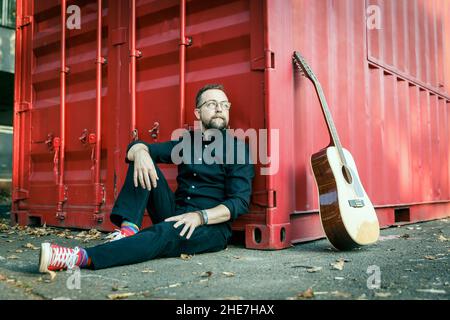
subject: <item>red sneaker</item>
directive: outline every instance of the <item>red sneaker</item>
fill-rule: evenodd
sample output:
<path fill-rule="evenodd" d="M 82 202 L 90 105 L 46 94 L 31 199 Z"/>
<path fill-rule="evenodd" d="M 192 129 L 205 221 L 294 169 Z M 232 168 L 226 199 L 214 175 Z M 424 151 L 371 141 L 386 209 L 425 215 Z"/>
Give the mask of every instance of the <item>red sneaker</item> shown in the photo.
<path fill-rule="evenodd" d="M 39 271 L 43 273 L 50 271 L 54 271 L 67 269 L 71 269 L 77 264 L 79 248 L 75 247 L 74 249 L 65 247 L 59 246 L 55 244 L 46 243 L 42 243 L 41 248 L 39 264 Z"/>

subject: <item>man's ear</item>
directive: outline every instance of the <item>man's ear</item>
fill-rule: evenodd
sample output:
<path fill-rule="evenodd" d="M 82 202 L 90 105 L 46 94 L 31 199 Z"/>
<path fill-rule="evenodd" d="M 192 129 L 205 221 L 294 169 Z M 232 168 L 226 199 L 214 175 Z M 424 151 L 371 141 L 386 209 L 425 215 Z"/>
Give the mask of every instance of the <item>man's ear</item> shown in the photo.
<path fill-rule="evenodd" d="M 198 108 L 195 108 L 194 111 L 195 117 L 196 115 L 197 120 L 200 120 L 200 113 Z"/>

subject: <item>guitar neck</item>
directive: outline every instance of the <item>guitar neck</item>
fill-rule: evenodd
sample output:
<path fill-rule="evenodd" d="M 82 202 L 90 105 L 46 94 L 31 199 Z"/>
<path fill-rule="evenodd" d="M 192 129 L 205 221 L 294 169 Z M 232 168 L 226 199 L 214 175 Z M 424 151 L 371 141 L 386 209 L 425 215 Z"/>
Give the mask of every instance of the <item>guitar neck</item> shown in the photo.
<path fill-rule="evenodd" d="M 342 148 L 336 128 L 330 111 L 320 84 L 317 80 L 313 81 L 316 92 L 318 96 L 319 100 L 325 119 L 329 133 L 330 137 L 330 141 L 332 145 L 334 145 L 337 149 L 342 162 L 345 165 L 347 165 L 342 149 Z"/>

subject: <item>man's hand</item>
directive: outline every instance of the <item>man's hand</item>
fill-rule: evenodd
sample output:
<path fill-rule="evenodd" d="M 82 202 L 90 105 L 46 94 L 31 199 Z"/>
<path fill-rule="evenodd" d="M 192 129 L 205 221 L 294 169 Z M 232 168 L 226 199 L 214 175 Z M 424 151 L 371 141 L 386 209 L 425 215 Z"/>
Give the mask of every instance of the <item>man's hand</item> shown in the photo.
<path fill-rule="evenodd" d="M 143 149 L 138 149 L 134 155 L 134 183 L 135 187 L 138 187 L 138 178 L 142 188 L 147 189 L 150 191 L 152 187 L 156 189 L 158 177 L 156 171 L 153 161 L 147 151 Z"/>
<path fill-rule="evenodd" d="M 184 235 L 189 228 L 189 231 L 186 237 L 188 239 L 190 238 L 196 227 L 200 226 L 202 223 L 200 216 L 197 212 L 189 212 L 187 213 L 167 218 L 163 221 L 178 221 L 174 224 L 174 228 L 179 228 L 177 227 L 183 224 L 184 224 L 184 228 L 182 230 L 180 234 L 180 236 L 184 236 Z"/>

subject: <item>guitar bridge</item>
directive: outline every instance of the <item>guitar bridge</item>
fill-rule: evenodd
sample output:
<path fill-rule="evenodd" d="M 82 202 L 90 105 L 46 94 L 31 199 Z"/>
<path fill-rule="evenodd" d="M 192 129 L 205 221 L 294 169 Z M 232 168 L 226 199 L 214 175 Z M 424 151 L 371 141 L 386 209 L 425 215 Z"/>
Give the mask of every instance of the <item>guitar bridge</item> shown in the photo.
<path fill-rule="evenodd" d="M 363 205 L 365 205 L 363 200 L 361 199 L 351 199 L 353 200 L 348 200 L 350 206 L 356 208 L 360 208 L 365 206 Z"/>

